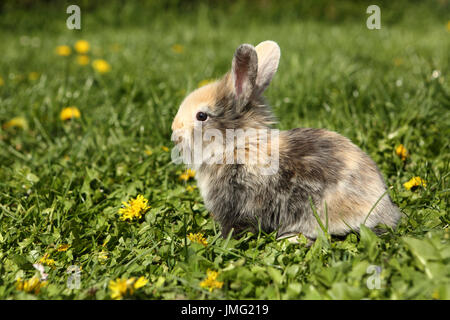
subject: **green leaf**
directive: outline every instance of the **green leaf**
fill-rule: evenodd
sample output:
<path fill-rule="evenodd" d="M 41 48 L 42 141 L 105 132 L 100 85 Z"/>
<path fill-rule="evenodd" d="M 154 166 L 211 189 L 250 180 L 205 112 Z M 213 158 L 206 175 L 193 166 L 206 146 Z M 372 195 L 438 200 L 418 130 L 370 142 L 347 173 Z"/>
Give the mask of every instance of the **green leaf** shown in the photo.
<path fill-rule="evenodd" d="M 283 281 L 283 277 L 281 272 L 277 269 L 270 267 L 268 267 L 267 270 L 268 273 L 271 278 L 276 284 L 280 285 Z"/>
<path fill-rule="evenodd" d="M 363 298 L 364 296 L 364 292 L 362 289 L 349 286 L 348 284 L 344 283 L 340 282 L 342 283 L 334 283 L 331 289 L 327 292 L 332 299 L 337 300 L 359 300 Z"/>
<path fill-rule="evenodd" d="M 32 263 L 27 260 L 27 258 L 21 255 L 18 254 L 14 254 L 10 257 L 13 261 L 19 268 L 29 270 L 33 269 Z"/>
<path fill-rule="evenodd" d="M 360 226 L 361 243 L 362 245 L 366 250 L 368 254 L 370 261 L 374 261 L 379 254 L 380 253 L 379 251 L 378 244 L 380 240 L 370 229 L 363 225 Z"/>
<path fill-rule="evenodd" d="M 402 240 L 420 263 L 424 266 L 426 265 L 428 260 L 437 260 L 442 258 L 439 253 L 434 246 L 430 243 L 428 239 L 418 239 L 410 237 L 406 237 Z"/>

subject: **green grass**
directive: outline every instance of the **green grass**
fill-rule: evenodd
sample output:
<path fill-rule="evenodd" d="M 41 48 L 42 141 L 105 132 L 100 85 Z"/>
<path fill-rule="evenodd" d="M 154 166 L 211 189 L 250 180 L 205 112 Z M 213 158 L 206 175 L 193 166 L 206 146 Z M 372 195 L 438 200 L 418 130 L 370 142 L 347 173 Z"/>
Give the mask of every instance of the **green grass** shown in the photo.
<path fill-rule="evenodd" d="M 334 21 L 314 19 L 249 18 L 243 10 L 234 9 L 232 18 L 217 8 L 212 16 L 205 5 L 182 14 L 173 11 L 153 13 L 148 20 L 143 13 L 134 20 L 114 22 L 115 10 L 106 8 L 90 11 L 84 18 L 82 31 L 65 30 L 65 9 L 23 12 L 12 10 L 2 14 L 0 75 L 4 83 L 0 88 L 0 125 L 19 115 L 28 121 L 28 129 L 0 128 L 0 299 L 110 299 L 109 280 L 145 276 L 150 281 L 129 297 L 139 299 L 450 299 L 449 166 L 450 106 L 449 99 L 450 35 L 443 17 L 428 15 L 420 8 L 410 8 L 398 22 L 382 24 L 382 30 L 372 31 L 365 27 L 366 14 L 363 7 L 360 19 Z M 192 192 L 186 190 L 186 185 L 195 185 L 195 181 L 181 182 L 178 178 L 184 168 L 170 163 L 170 154 L 160 147 L 172 147 L 170 125 L 183 97 L 202 80 L 219 77 L 229 69 L 235 48 L 245 42 L 255 44 L 267 39 L 278 41 L 282 51 L 280 66 L 267 95 L 283 130 L 298 127 L 320 127 L 336 131 L 351 139 L 376 161 L 391 189 L 390 194 L 404 215 L 397 230 L 378 237 L 367 229 L 340 239 L 323 236 L 310 248 L 275 239 L 274 234 L 248 234 L 240 240 L 221 238 L 219 228 L 205 208 L 197 189 Z M 74 55 L 59 58 L 54 52 L 57 45 L 73 45 L 78 39 L 87 39 L 91 45 L 90 59 L 103 58 L 111 64 L 111 72 L 99 75 L 89 66 L 78 66 Z M 16 290 L 16 278 L 29 279 L 37 272 L 32 265 L 47 253 L 56 262 L 53 267 L 45 266 L 49 283 L 37 295 Z M 151 208 L 140 221 L 124 222 L 119 219 L 118 210 L 123 202 L 139 194 L 146 196 Z M 199 286 L 208 269 L 217 270 L 224 287 L 211 292 Z M 80 289 L 67 289 L 67 270 L 72 264 L 82 268 Z M 58 118 L 62 108 L 73 105 L 81 109 L 81 118 L 64 123 Z M 366 272 L 370 264 L 381 267 L 381 289 L 368 289 L 373 271 Z M 428 181 L 426 187 L 408 191 L 402 185 L 416 175 Z M 204 234 L 208 242 L 206 248 L 185 238 L 191 232 Z M 395 147 L 404 144 L 411 156 L 404 163 L 395 153 Z M 55 250 L 59 244 L 71 244 L 66 253 Z M 183 45 L 183 53 L 172 51 L 173 44 Z M 39 72 L 38 80 L 28 79 L 29 72 Z M 12 27 L 17 16 L 22 23 Z M 102 251 L 107 252 L 107 259 L 101 259 Z"/>

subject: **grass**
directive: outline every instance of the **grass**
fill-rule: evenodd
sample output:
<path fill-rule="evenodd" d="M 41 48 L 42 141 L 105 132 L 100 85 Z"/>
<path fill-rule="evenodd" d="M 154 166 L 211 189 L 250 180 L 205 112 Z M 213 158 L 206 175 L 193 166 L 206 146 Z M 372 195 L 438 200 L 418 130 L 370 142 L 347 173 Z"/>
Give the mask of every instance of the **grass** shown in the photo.
<path fill-rule="evenodd" d="M 248 19 L 244 11 L 235 11 L 231 18 L 219 9 L 211 11 L 203 5 L 182 15 L 176 11 L 159 12 L 147 20 L 143 13 L 134 20 L 114 22 L 114 7 L 90 11 L 84 18 L 81 32 L 65 29 L 64 9 L 26 12 L 13 9 L 2 15 L 0 77 L 0 125 L 15 117 L 23 117 L 27 122 L 27 128 L 0 128 L 0 299 L 110 299 L 112 293 L 108 287 L 111 280 L 145 277 L 149 282 L 124 298 L 147 299 L 450 299 L 449 190 L 449 36 L 447 21 L 410 7 L 400 20 L 373 31 L 366 29 L 364 8 L 360 20 L 331 21 L 315 19 Z M 221 238 L 219 226 L 210 218 L 197 189 L 187 190 L 196 182 L 179 180 L 184 168 L 170 163 L 170 129 L 171 122 L 183 97 L 203 80 L 219 77 L 229 69 L 235 48 L 245 42 L 255 44 L 267 39 L 278 41 L 282 51 L 281 63 L 267 96 L 280 122 L 279 128 L 310 127 L 328 128 L 347 136 L 375 160 L 391 189 L 390 194 L 404 215 L 397 230 L 378 236 L 366 229 L 342 238 L 322 236 L 311 247 L 275 240 L 274 234 L 248 234 L 240 240 Z M 30 279 L 38 272 L 32 267 L 46 254 L 55 264 L 45 265 L 47 284 L 38 294 L 16 289 L 17 279 Z M 111 66 L 111 72 L 100 74 L 89 65 L 81 66 L 76 63 L 73 45 L 80 38 L 91 44 L 90 59 L 105 59 Z M 118 212 L 121 203 L 143 194 L 151 207 L 140 221 L 120 221 Z M 200 286 L 209 269 L 218 271 L 223 287 L 210 291 Z M 80 289 L 70 289 L 67 285 L 70 265 L 81 268 Z M 64 122 L 59 119 L 61 109 L 76 105 L 82 117 Z M 426 179 L 426 186 L 407 191 L 402 185 L 416 175 Z M 59 45 L 73 46 L 70 57 L 56 56 L 54 48 Z M 201 232 L 208 242 L 207 246 L 191 242 L 187 234 Z M 410 152 L 404 162 L 394 152 L 400 143 Z M 62 244 L 71 245 L 66 252 L 56 250 Z M 18 16 L 21 24 L 11 27 Z"/>

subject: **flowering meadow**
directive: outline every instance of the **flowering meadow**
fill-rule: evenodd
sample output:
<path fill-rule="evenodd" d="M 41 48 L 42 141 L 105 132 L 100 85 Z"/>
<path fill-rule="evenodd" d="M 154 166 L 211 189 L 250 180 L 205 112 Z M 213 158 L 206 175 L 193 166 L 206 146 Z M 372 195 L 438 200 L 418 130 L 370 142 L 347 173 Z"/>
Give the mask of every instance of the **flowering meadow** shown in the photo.
<path fill-rule="evenodd" d="M 366 3 L 357 2 L 350 14 L 345 6 L 319 4 L 317 10 L 291 7 L 268 9 L 255 0 L 255 11 L 239 0 L 217 7 L 198 4 L 181 8 L 129 1 L 117 4 L 81 7 L 81 30 L 67 29 L 64 5 L 45 6 L 39 3 L 25 9 L 6 0 L 0 15 L 0 299 L 450 299 L 449 163 L 450 159 L 450 42 L 449 1 L 426 1 L 400 7 L 382 7 L 382 29 L 370 31 L 366 26 Z M 277 41 L 281 48 L 280 67 L 266 95 L 283 130 L 299 127 L 327 128 L 348 137 L 374 159 L 385 178 L 391 197 L 403 213 L 399 228 L 377 235 L 366 228 L 343 237 L 329 237 L 326 232 L 310 247 L 285 240 L 275 241 L 275 234 L 249 233 L 239 239 L 221 237 L 219 226 L 205 208 L 195 181 L 195 171 L 171 163 L 171 123 L 185 94 L 228 72 L 235 48 L 242 43 L 256 44 L 268 39 Z"/>

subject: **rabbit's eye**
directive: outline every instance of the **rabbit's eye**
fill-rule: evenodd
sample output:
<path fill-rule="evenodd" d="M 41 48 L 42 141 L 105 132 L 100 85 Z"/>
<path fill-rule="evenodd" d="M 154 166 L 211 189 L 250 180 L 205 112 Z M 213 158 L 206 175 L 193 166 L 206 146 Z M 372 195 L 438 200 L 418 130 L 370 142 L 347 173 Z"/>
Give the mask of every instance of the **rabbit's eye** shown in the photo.
<path fill-rule="evenodd" d="M 200 121 L 204 121 L 207 120 L 208 116 L 206 113 L 202 112 L 198 112 L 196 115 L 196 119 Z"/>

